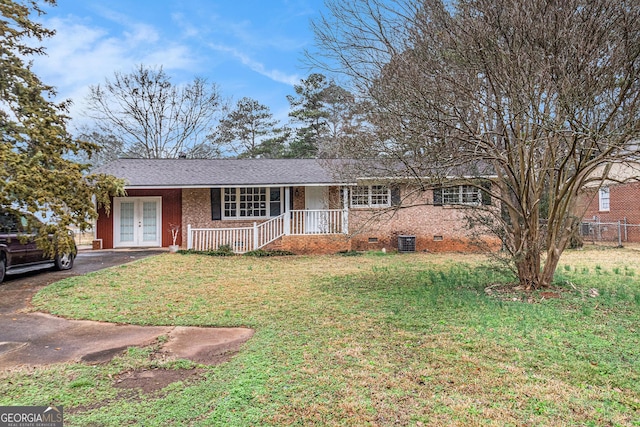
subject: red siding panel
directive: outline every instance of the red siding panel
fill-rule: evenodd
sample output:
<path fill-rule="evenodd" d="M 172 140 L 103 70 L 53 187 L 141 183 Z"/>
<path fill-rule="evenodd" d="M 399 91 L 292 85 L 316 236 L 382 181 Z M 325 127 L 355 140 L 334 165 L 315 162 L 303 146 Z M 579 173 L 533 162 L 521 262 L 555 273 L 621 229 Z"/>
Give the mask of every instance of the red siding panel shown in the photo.
<path fill-rule="evenodd" d="M 151 189 L 147 190 L 133 189 L 127 191 L 127 197 L 162 197 L 162 246 L 166 247 L 172 244 L 170 229 L 170 224 L 176 224 L 180 225 L 182 222 L 182 189 L 155 190 Z M 113 248 L 113 211 L 108 217 L 104 209 L 100 209 L 96 229 L 96 235 L 98 239 L 102 239 L 102 246 L 105 250 Z M 182 242 L 182 229 L 178 237 L 177 242 Z M 111 201 L 113 207 L 113 198 Z"/>

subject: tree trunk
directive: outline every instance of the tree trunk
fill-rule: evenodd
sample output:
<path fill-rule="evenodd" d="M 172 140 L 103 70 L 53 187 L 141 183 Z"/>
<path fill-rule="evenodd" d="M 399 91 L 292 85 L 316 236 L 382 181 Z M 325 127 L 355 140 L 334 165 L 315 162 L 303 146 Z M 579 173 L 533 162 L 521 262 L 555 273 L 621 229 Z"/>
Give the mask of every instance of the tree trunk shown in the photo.
<path fill-rule="evenodd" d="M 522 252 L 522 253 L 517 256 L 515 262 L 517 270 L 519 283 L 520 286 L 527 290 L 548 286 L 543 283 L 541 267 L 541 255 L 540 251 L 532 248 Z"/>
<path fill-rule="evenodd" d="M 548 287 L 552 284 L 554 276 L 562 251 L 555 246 L 548 249 L 547 254 L 544 265 L 541 275 L 541 281 L 539 287 Z"/>
<path fill-rule="evenodd" d="M 515 257 L 515 263 L 518 275 L 519 285 L 527 290 L 545 288 L 550 287 L 553 281 L 554 275 L 561 255 L 563 251 L 558 246 L 553 245 L 545 250 L 542 249 L 539 242 L 530 239 L 526 246 L 527 248 Z"/>

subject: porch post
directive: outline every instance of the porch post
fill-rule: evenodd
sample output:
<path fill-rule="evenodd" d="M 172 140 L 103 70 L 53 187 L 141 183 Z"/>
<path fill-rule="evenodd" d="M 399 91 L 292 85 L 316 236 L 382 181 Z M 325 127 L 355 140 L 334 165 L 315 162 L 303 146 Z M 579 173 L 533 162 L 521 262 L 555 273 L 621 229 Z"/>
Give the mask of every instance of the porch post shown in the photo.
<path fill-rule="evenodd" d="M 285 187 L 285 194 L 284 201 L 285 205 L 284 210 L 285 213 L 284 218 L 284 229 L 283 231 L 284 235 L 291 235 L 291 219 L 290 204 L 291 196 L 290 191 L 290 187 Z"/>
<path fill-rule="evenodd" d="M 348 225 L 349 209 L 349 188 L 345 186 L 343 188 L 343 208 L 342 229 L 342 233 L 344 234 L 348 234 L 348 229 L 349 229 Z"/>
<path fill-rule="evenodd" d="M 191 226 L 189 223 L 187 226 L 187 250 L 193 249 L 192 248 L 192 243 L 193 245 L 192 239 Z"/>
<path fill-rule="evenodd" d="M 259 236 L 257 222 L 254 222 L 253 225 L 253 250 L 257 250 L 259 247 L 258 234 Z"/>

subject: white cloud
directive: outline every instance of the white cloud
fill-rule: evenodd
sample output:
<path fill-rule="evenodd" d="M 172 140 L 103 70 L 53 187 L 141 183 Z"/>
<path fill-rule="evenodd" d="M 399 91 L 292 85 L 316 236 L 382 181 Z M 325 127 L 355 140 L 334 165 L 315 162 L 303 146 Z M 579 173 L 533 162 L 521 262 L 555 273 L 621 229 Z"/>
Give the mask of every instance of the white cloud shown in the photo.
<path fill-rule="evenodd" d="M 168 46 L 160 50 L 153 50 L 141 58 L 138 62 L 150 66 L 162 66 L 166 70 L 188 70 L 190 71 L 197 67 L 196 61 L 193 57 L 188 47 L 176 44 Z"/>
<path fill-rule="evenodd" d="M 141 24 L 139 23 L 131 25 L 129 30 L 124 32 L 128 42 L 133 44 L 133 46 L 146 43 L 154 43 L 159 41 L 160 37 L 156 29 L 151 26 L 146 24 Z"/>
<path fill-rule="evenodd" d="M 149 25 L 129 23 L 125 29 L 119 28 L 118 32 L 110 32 L 105 28 L 91 27 L 76 17 L 52 18 L 44 22 L 45 26 L 56 30 L 56 35 L 45 42 L 47 56 L 34 58 L 34 70 L 45 83 L 57 87 L 60 99 L 72 99 L 74 103 L 71 113 L 73 117 L 78 117 L 90 85 L 102 83 L 116 72 L 131 72 L 137 65 L 162 66 L 168 70 L 188 70 L 196 67 L 197 61 L 188 47 L 172 42 L 163 42 L 155 29 Z"/>
<path fill-rule="evenodd" d="M 229 54 L 240 61 L 244 65 L 248 67 L 252 70 L 274 81 L 292 86 L 300 81 L 300 77 L 296 74 L 288 74 L 275 69 L 269 70 L 265 68 L 264 64 L 254 60 L 247 55 L 241 52 L 236 48 L 219 44 L 211 43 L 208 45 L 214 50 Z"/>
<path fill-rule="evenodd" d="M 160 37 L 158 32 L 155 27 L 144 23 L 133 20 L 127 15 L 114 11 L 102 5 L 97 7 L 97 8 L 105 18 L 111 21 L 121 27 L 129 29 L 124 33 L 129 41 L 134 43 L 139 42 L 157 42 Z"/>
<path fill-rule="evenodd" d="M 197 27 L 192 24 L 192 20 L 187 18 L 181 13 L 175 13 L 171 15 L 172 21 L 176 23 L 181 29 L 184 37 L 196 37 L 200 35 L 201 31 Z"/>

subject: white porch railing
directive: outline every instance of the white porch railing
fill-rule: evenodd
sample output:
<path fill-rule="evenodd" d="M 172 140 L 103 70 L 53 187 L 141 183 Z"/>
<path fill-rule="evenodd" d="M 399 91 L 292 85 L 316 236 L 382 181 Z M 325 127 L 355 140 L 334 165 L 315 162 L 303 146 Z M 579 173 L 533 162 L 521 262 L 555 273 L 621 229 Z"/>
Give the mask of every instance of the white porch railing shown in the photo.
<path fill-rule="evenodd" d="M 290 234 L 295 235 L 324 234 L 336 234 L 347 233 L 346 224 L 347 210 L 291 210 L 291 225 Z"/>
<path fill-rule="evenodd" d="M 216 228 L 212 229 L 196 228 L 192 228 L 189 224 L 187 227 L 187 249 L 191 249 L 199 251 L 213 250 L 217 250 L 224 246 L 228 246 L 233 252 L 244 253 L 253 249 L 253 228 Z"/>
<path fill-rule="evenodd" d="M 188 224 L 187 229 L 187 249 L 200 251 L 217 250 L 221 247 L 228 246 L 234 253 L 243 253 L 263 247 L 284 235 L 303 235 L 336 234 L 348 233 L 348 214 L 346 210 L 293 210 L 259 224 L 255 221 L 252 227 L 218 228 L 193 228 Z"/>
<path fill-rule="evenodd" d="M 279 216 L 271 219 L 263 223 L 259 224 L 254 223 L 254 248 L 258 249 L 265 246 L 285 234 L 286 214 L 282 214 Z"/>

